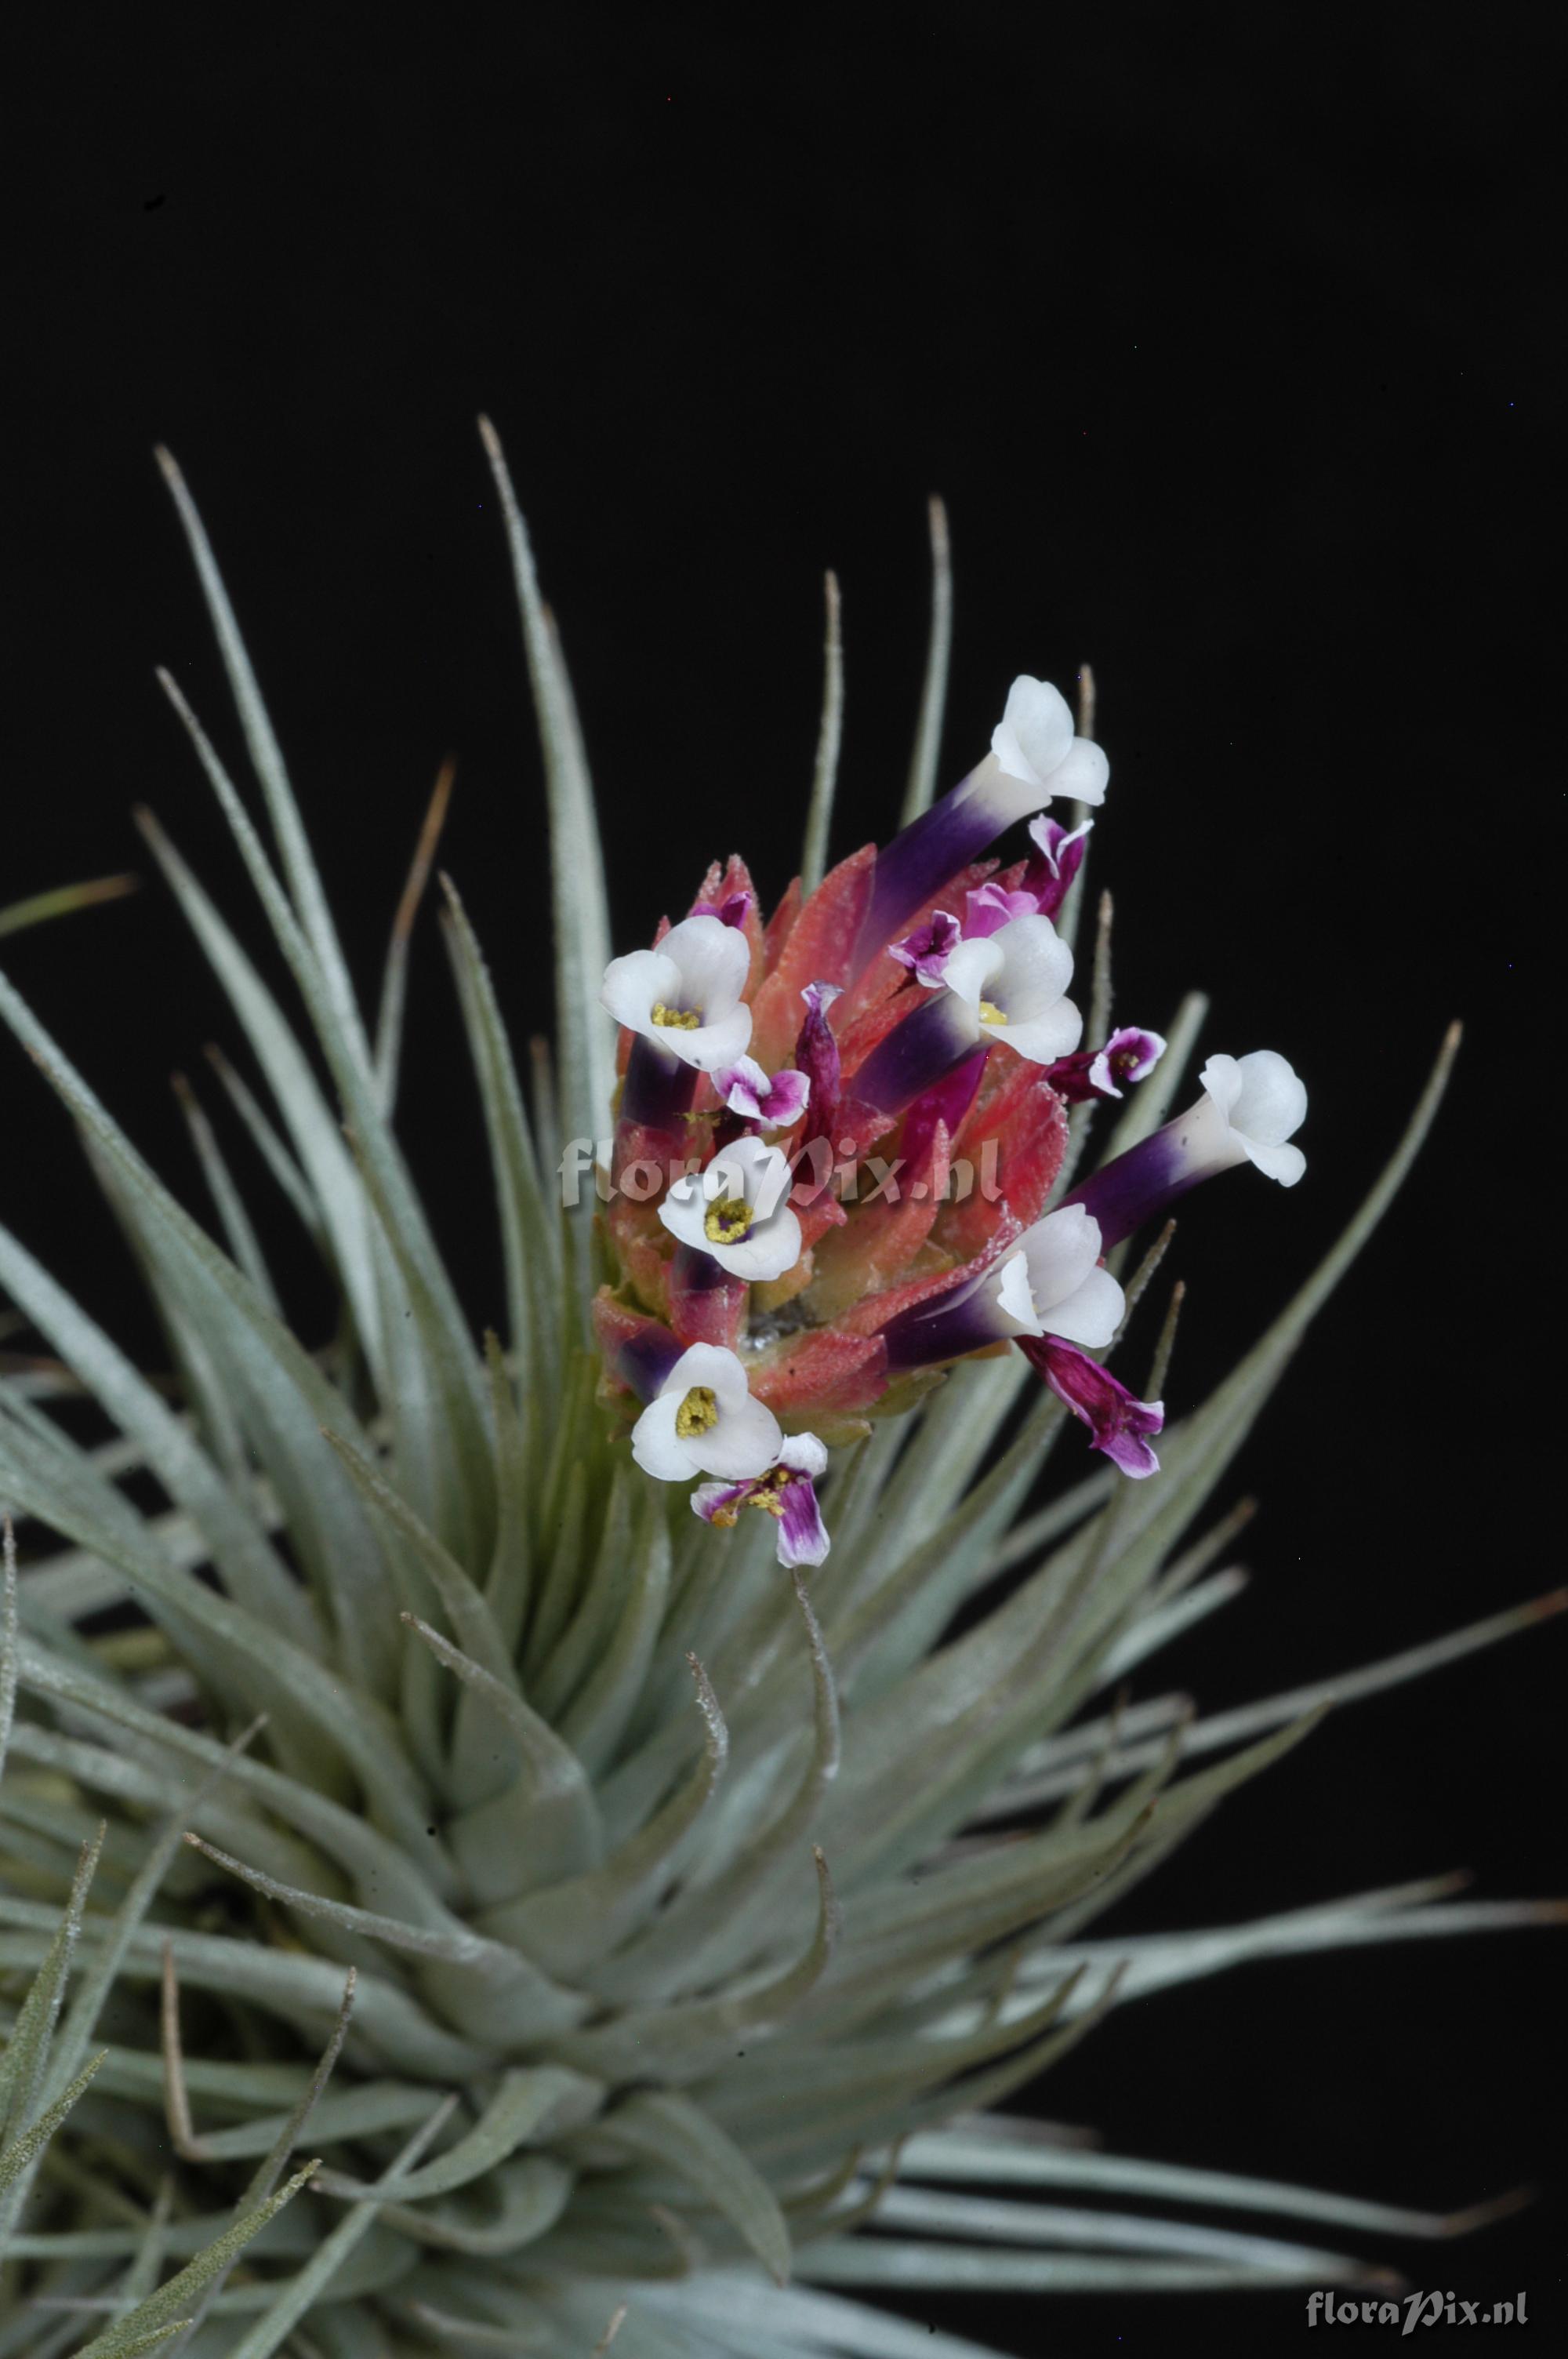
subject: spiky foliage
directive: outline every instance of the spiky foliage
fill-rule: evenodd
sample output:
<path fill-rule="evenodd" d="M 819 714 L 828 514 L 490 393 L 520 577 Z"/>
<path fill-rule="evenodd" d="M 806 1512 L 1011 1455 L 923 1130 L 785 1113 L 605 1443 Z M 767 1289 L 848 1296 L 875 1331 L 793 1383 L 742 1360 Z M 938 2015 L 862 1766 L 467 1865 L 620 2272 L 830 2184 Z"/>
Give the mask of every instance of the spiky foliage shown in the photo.
<path fill-rule="evenodd" d="M 12 2003 L 0 2087 L 1 2359 L 180 2349 L 191 2359 L 372 2359 L 443 2350 L 695 2359 L 977 2354 L 976 2343 L 914 2330 L 834 2288 L 1206 2286 L 1353 2282 L 1366 2264 L 1281 2237 L 1061 2205 L 1064 2192 L 1192 2199 L 1373 2235 L 1435 2234 L 1455 2223 L 1082 2152 L 992 2111 L 1122 2001 L 1248 1956 L 1539 1916 L 1452 1905 L 1435 1885 L 1377 1893 L 1245 1927 L 1097 1945 L 1086 1929 L 1237 1786 L 1301 1739 L 1330 1689 L 1188 1724 L 1169 1698 L 1109 1711 L 1100 1699 L 1238 1585 L 1226 1555 L 1238 1519 L 1197 1522 L 1303 1332 L 1397 1190 L 1439 1101 L 1449 1049 L 1389 1168 L 1323 1266 L 1216 1395 L 1166 1438 L 1157 1483 L 1080 1473 L 1045 1506 L 1036 1487 L 1065 1415 L 1015 1356 L 977 1363 L 841 1458 L 826 1491 L 834 1551 L 808 1591 L 774 1566 L 768 1517 L 718 1533 L 633 1469 L 596 1395 L 593 1234 L 550 1201 L 557 1139 L 598 1133 L 613 1079 L 597 995 L 608 948 L 594 812 L 566 676 L 494 438 L 487 436 L 512 538 L 554 840 L 560 1075 L 526 1111 L 503 1016 L 455 890 L 442 919 L 485 1117 L 505 1266 L 504 1342 L 470 1335 L 393 1127 L 409 918 L 431 851 L 423 844 L 373 1031 L 361 1013 L 282 762 L 204 535 L 173 463 L 166 469 L 197 560 L 276 842 L 275 861 L 199 723 L 165 682 L 232 827 L 331 1079 L 329 1093 L 278 1000 L 156 821 L 146 835 L 230 999 L 272 1107 L 225 1065 L 232 1110 L 336 1278 L 343 1314 L 331 1345 L 312 1350 L 287 1327 L 239 1186 L 204 1116 L 194 1119 L 224 1242 L 175 1200 L 15 990 L 0 983 L 0 1011 L 68 1110 L 157 1302 L 178 1379 L 178 1405 L 4 1231 L 0 1282 L 49 1356 L 12 1355 L 0 1376 L 0 1498 L 26 1527 L 27 1566 L 5 1586 L 0 1980 Z M 908 817 L 930 799 L 946 636 L 942 569 Z M 1116 1148 L 1161 1120 L 1204 1011 L 1189 1000 Z M 1339 1683 L 1363 1693 L 1528 1622 L 1526 1606 Z M 821 869 L 836 734 L 833 665 L 806 867 Z"/>

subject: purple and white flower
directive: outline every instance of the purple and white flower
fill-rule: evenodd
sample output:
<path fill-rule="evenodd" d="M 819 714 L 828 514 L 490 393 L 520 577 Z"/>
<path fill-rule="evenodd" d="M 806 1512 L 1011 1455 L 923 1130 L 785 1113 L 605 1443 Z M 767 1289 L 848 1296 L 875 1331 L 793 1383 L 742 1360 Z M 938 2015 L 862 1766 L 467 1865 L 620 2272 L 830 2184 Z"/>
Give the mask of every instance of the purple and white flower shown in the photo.
<path fill-rule="evenodd" d="M 1073 1190 L 1066 1201 L 1084 1205 L 1098 1222 L 1107 1248 L 1124 1238 L 1192 1187 L 1243 1162 L 1250 1162 L 1282 1185 L 1294 1186 L 1305 1169 L 1304 1154 L 1290 1141 L 1306 1114 L 1307 1092 L 1285 1058 L 1271 1050 L 1258 1050 L 1239 1058 L 1211 1056 L 1199 1075 L 1205 1095 L 1164 1126 L 1103 1167 Z"/>
<path fill-rule="evenodd" d="M 1120 1284 L 1098 1265 L 1102 1246 L 1098 1224 L 1077 1205 L 1052 1212 L 1028 1230 L 994 1280 L 995 1300 L 1014 1335 L 1056 1335 L 1092 1348 L 1105 1348 L 1113 1339 L 1126 1308 Z"/>
<path fill-rule="evenodd" d="M 999 1342 L 1053 1334 L 1098 1349 L 1109 1344 L 1123 1317 L 1125 1300 L 1119 1283 L 1098 1265 L 1103 1244 L 1098 1223 L 1078 1206 L 1065 1206 L 1048 1214 L 1026 1232 L 1005 1259 L 992 1263 L 974 1278 L 895 1316 L 882 1331 L 890 1370 L 897 1373 L 961 1356 Z"/>
<path fill-rule="evenodd" d="M 1119 1082 L 1137 1083 L 1147 1077 L 1168 1046 L 1162 1036 L 1142 1028 L 1130 1027 L 1118 1029 L 1099 1050 L 1082 1050 L 1052 1065 L 1047 1075 L 1053 1088 L 1066 1101 L 1075 1103 L 1092 1098 L 1120 1098 L 1123 1093 Z"/>
<path fill-rule="evenodd" d="M 672 1185 L 658 1208 L 660 1221 L 682 1244 L 708 1256 L 730 1275 L 752 1284 L 779 1278 L 799 1260 L 802 1249 L 800 1221 L 788 1201 L 793 1181 L 788 1160 L 781 1149 L 748 1134 L 721 1147 L 701 1173 L 688 1173 Z"/>
<path fill-rule="evenodd" d="M 896 1316 L 882 1331 L 891 1372 L 899 1373 L 962 1356 L 1005 1339 L 1013 1339 L 1059 1398 L 1089 1428 L 1091 1442 L 1135 1479 L 1155 1472 L 1159 1463 L 1146 1438 L 1162 1430 L 1163 1404 L 1141 1402 L 1079 1346 L 1099 1351 L 1112 1343 L 1125 1312 L 1125 1299 L 1119 1282 L 1098 1264 L 1103 1243 L 1097 1222 L 1078 1205 L 1066 1205 L 1033 1225 L 1005 1259 L 951 1292 Z"/>
<path fill-rule="evenodd" d="M 768 1128 L 780 1129 L 791 1126 L 804 1112 L 811 1091 L 807 1074 L 788 1069 L 771 1077 L 751 1056 L 744 1056 L 733 1066 L 723 1069 L 714 1075 L 714 1086 L 730 1111 Z"/>
<path fill-rule="evenodd" d="M 734 1063 L 749 1048 L 752 1013 L 741 1001 L 751 965 L 745 933 L 711 914 L 689 916 L 669 930 L 656 948 L 635 951 L 609 962 L 600 1000 L 615 1020 L 689 1067 L 708 1073 Z"/>
<path fill-rule="evenodd" d="M 1304 1152 L 1290 1142 L 1304 1119 L 1308 1102 L 1305 1087 L 1283 1056 L 1270 1050 L 1258 1050 L 1238 1060 L 1226 1055 L 1211 1055 L 1198 1076 L 1206 1099 L 1207 1127 L 1213 1132 L 1213 1152 L 1223 1153 L 1226 1165 L 1245 1158 L 1283 1186 L 1294 1186 L 1305 1172 Z"/>
<path fill-rule="evenodd" d="M 1072 974 L 1073 954 L 1047 918 L 1033 914 L 1011 918 L 988 937 L 963 940 L 948 957 L 945 978 L 947 987 L 973 1012 L 974 1038 L 1003 1040 L 1029 1060 L 1047 1065 L 1076 1049 L 1084 1027 L 1078 1009 L 1064 996 Z"/>
<path fill-rule="evenodd" d="M 1021 1348 L 1057 1397 L 1089 1429 L 1090 1446 L 1107 1454 L 1124 1474 L 1136 1480 L 1144 1478 L 1159 1471 L 1159 1462 L 1147 1438 L 1163 1430 L 1163 1402 L 1143 1403 L 1098 1363 L 1070 1344 L 1048 1336 L 1021 1339 Z"/>
<path fill-rule="evenodd" d="M 920 982 L 931 989 L 942 985 L 947 960 L 961 937 L 960 922 L 947 911 L 936 910 L 928 924 L 889 947 L 888 954 L 902 965 L 913 971 Z"/>
<path fill-rule="evenodd" d="M 1059 795 L 1098 805 L 1105 793 L 1109 764 L 1094 741 L 1076 737 L 1066 701 L 1049 684 L 1022 676 L 1012 686 L 1002 720 L 993 734 L 991 752 L 954 788 L 905 827 L 878 855 L 870 897 L 851 965 L 851 981 L 909 920 L 1010 826 Z"/>
<path fill-rule="evenodd" d="M 660 1481 L 687 1481 L 703 1473 L 741 1483 L 761 1476 L 778 1460 L 784 1444 L 783 1431 L 772 1412 L 751 1394 L 744 1367 L 734 1353 L 719 1345 L 692 1344 L 673 1364 L 632 1431 L 632 1449 L 636 1464 Z"/>
<path fill-rule="evenodd" d="M 1011 683 L 1003 716 L 991 735 L 991 756 L 1005 776 L 1028 785 L 1036 802 L 1046 803 L 1062 795 L 1094 805 L 1102 803 L 1108 777 L 1108 762 L 1097 743 L 1075 735 L 1071 712 L 1061 693 L 1052 684 L 1022 675 Z"/>
<path fill-rule="evenodd" d="M 692 1495 L 692 1511 L 711 1524 L 732 1527 L 743 1507 L 752 1506 L 772 1515 L 777 1521 L 776 1551 L 778 1563 L 787 1568 L 821 1564 L 828 1552 L 829 1541 L 815 1494 L 814 1480 L 826 1471 L 828 1451 L 815 1435 L 804 1434 L 784 1439 L 776 1462 L 762 1474 L 737 1482 L 701 1484 Z"/>

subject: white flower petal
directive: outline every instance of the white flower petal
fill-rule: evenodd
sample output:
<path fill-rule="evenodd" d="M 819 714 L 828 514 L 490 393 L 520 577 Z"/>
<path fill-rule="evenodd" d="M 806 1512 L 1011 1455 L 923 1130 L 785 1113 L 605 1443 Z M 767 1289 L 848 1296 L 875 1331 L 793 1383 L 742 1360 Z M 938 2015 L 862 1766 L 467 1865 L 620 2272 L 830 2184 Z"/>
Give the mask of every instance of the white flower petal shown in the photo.
<path fill-rule="evenodd" d="M 1049 775 L 1065 762 L 1072 747 L 1074 733 L 1071 712 L 1061 694 L 1052 684 L 1022 675 L 1011 682 L 1002 720 L 992 734 L 991 750 L 1000 767 L 1009 776 L 1034 787 L 1043 787 Z"/>
<path fill-rule="evenodd" d="M 659 1041 L 687 1063 L 706 1073 L 733 1063 L 748 1048 L 752 1036 L 752 1019 L 751 1006 L 742 1004 L 718 1020 L 694 1028 L 654 1027 Z"/>
<path fill-rule="evenodd" d="M 1097 1267 L 1091 1268 L 1076 1289 L 1044 1313 L 1046 1332 L 1089 1349 L 1100 1349 L 1110 1344 L 1126 1310 L 1123 1289 L 1108 1271 Z"/>
<path fill-rule="evenodd" d="M 1048 1012 L 1023 1023 L 1011 1023 L 991 1032 L 992 1038 L 1005 1043 L 1030 1061 L 1047 1065 L 1076 1051 L 1082 1038 L 1083 1016 L 1074 1003 L 1062 999 Z"/>
<path fill-rule="evenodd" d="M 1257 1168 L 1283 1186 L 1294 1186 L 1304 1174 L 1306 1159 L 1302 1149 L 1291 1143 L 1271 1144 L 1246 1138 L 1243 1142 L 1248 1158 Z"/>
<path fill-rule="evenodd" d="M 1073 955 L 1047 917 L 1037 913 L 1013 918 L 989 938 L 1001 956 L 1001 970 L 989 995 L 1002 1006 L 1010 1021 L 1027 1021 L 1045 1013 L 1061 999 L 1072 977 Z"/>
<path fill-rule="evenodd" d="M 744 933 L 712 916 L 702 915 L 687 918 L 670 930 L 657 948 L 678 964 L 687 993 L 682 1005 L 696 1007 L 708 1024 L 730 1015 L 741 999 L 749 974 L 750 951 Z"/>
<path fill-rule="evenodd" d="M 794 1471 L 814 1478 L 821 1476 L 826 1471 L 828 1462 L 828 1452 L 822 1441 L 812 1433 L 785 1437 L 779 1453 L 780 1462 Z"/>
<path fill-rule="evenodd" d="M 733 1482 L 762 1475 L 777 1460 L 783 1444 L 782 1430 L 771 1410 L 749 1395 L 738 1403 L 721 1400 L 719 1422 L 693 1442 L 703 1470 Z"/>
<path fill-rule="evenodd" d="M 633 1430 L 632 1446 L 634 1462 L 646 1473 L 661 1481 L 687 1481 L 701 1469 L 691 1444 L 676 1436 L 676 1422 L 685 1387 L 680 1392 L 665 1391 L 644 1409 Z"/>
<path fill-rule="evenodd" d="M 1273 1147 L 1290 1138 L 1304 1119 L 1308 1102 L 1305 1088 L 1286 1059 L 1276 1052 L 1265 1049 L 1251 1052 L 1236 1061 L 1242 1086 L 1228 1110 L 1233 1126 L 1250 1140 Z"/>
<path fill-rule="evenodd" d="M 1000 935 L 962 940 L 949 953 L 943 977 L 945 984 L 970 1006 L 977 1006 L 981 999 L 989 995 L 987 986 L 1003 971 L 1003 951 L 999 948 Z"/>
<path fill-rule="evenodd" d="M 766 1282 L 783 1277 L 801 1258 L 802 1236 L 798 1216 L 787 1206 L 755 1224 L 748 1237 L 725 1245 L 708 1241 L 703 1247 L 727 1272 L 750 1283 Z"/>
<path fill-rule="evenodd" d="M 600 1001 L 616 1021 L 649 1037 L 664 1036 L 652 1023 L 651 1009 L 659 1000 L 668 1004 L 670 994 L 678 994 L 682 979 L 679 968 L 662 950 L 641 949 L 612 960 L 606 969 Z"/>
<path fill-rule="evenodd" d="M 1034 1335 L 1044 1334 L 1045 1331 L 1033 1299 L 1027 1257 L 1022 1249 L 1009 1256 L 1002 1266 L 995 1290 L 995 1300 L 1021 1332 Z"/>
<path fill-rule="evenodd" d="M 1199 1081 L 1207 1096 L 1227 1122 L 1243 1087 L 1243 1078 L 1238 1060 L 1224 1054 L 1210 1055 L 1199 1075 Z"/>
<path fill-rule="evenodd" d="M 672 1185 L 657 1207 L 659 1220 L 680 1243 L 701 1251 L 709 1251 L 704 1226 L 708 1206 L 701 1190 L 701 1181 L 697 1175 L 688 1175 Z"/>
<path fill-rule="evenodd" d="M 1073 1204 L 1048 1214 L 1026 1232 L 1020 1248 L 1026 1261 L 1031 1292 L 1042 1316 L 1047 1317 L 1055 1304 L 1069 1297 L 1097 1263 L 1101 1248 L 1100 1226 L 1081 1204 Z"/>
<path fill-rule="evenodd" d="M 1062 796 L 1097 807 L 1103 802 L 1109 774 L 1108 759 L 1095 741 L 1076 736 L 1065 759 L 1044 782 L 1053 799 Z"/>
<path fill-rule="evenodd" d="M 743 1136 L 726 1146 L 715 1159 L 715 1167 L 721 1166 L 739 1180 L 739 1185 L 727 1192 L 742 1194 L 748 1202 L 765 1214 L 788 1192 L 791 1184 L 787 1159 L 782 1149 L 752 1136 Z"/>
<path fill-rule="evenodd" d="M 704 1386 L 712 1390 L 720 1411 L 725 1412 L 750 1398 L 746 1372 L 737 1354 L 726 1347 L 700 1343 L 689 1346 L 673 1366 L 661 1389 L 661 1398 L 673 1394 L 681 1398 L 691 1387 Z M 715 1467 L 710 1470 L 719 1473 L 724 1470 Z"/>

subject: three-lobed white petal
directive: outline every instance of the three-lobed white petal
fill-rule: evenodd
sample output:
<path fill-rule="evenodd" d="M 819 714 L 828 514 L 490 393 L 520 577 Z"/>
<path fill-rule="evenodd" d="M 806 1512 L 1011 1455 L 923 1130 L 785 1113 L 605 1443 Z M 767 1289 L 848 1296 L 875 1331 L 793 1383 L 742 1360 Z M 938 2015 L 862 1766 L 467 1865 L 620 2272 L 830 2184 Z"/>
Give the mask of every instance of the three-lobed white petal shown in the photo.
<path fill-rule="evenodd" d="M 1010 688 L 1002 719 L 992 734 L 991 750 L 1005 774 L 1045 791 L 1045 779 L 1065 761 L 1074 742 L 1072 712 L 1061 694 L 1052 684 L 1025 675 L 1016 678 Z"/>
<path fill-rule="evenodd" d="M 1103 802 L 1109 774 L 1108 758 L 1096 742 L 1075 735 L 1071 712 L 1065 699 L 1052 684 L 1022 675 L 1011 683 L 1002 718 L 991 734 L 991 755 L 1003 774 L 1033 788 L 1044 802 L 1062 796 L 1096 807 Z"/>
<path fill-rule="evenodd" d="M 643 1411 L 633 1430 L 632 1444 L 635 1463 L 662 1481 L 687 1481 L 704 1472 L 733 1482 L 759 1477 L 778 1460 L 784 1443 L 782 1430 L 773 1413 L 751 1394 L 744 1367 L 735 1353 L 721 1346 L 699 1343 L 690 1346 L 675 1364 L 654 1400 Z M 712 1395 L 713 1422 L 684 1435 L 677 1429 L 688 1394 L 700 1390 Z"/>
<path fill-rule="evenodd" d="M 736 1061 L 749 1048 L 752 1016 L 741 997 L 749 975 L 750 950 L 744 933 L 712 916 L 697 914 L 672 928 L 655 949 L 633 951 L 610 962 L 601 988 L 600 1003 L 616 1020 L 701 1071 L 712 1071 Z M 659 1007 L 698 1017 L 696 1025 L 655 1021 L 654 1010 Z"/>
<path fill-rule="evenodd" d="M 1263 1049 L 1238 1059 L 1221 1054 L 1211 1055 L 1198 1077 L 1210 1103 L 1226 1122 L 1238 1145 L 1255 1166 L 1284 1186 L 1295 1185 L 1305 1170 L 1305 1155 L 1289 1142 L 1306 1116 L 1307 1090 L 1284 1056 Z"/>
<path fill-rule="evenodd" d="M 949 955 L 944 979 L 948 988 L 976 1011 L 982 1036 L 1004 1042 L 1033 1062 L 1049 1063 L 1076 1050 L 1084 1028 L 1079 1010 L 1063 995 L 1072 976 L 1073 955 L 1048 919 L 1039 913 L 1014 918 L 987 938 L 965 938 Z"/>
<path fill-rule="evenodd" d="M 1101 1248 L 1099 1223 L 1079 1204 L 1061 1207 L 1028 1230 L 999 1274 L 995 1299 L 1019 1332 L 1036 1335 L 1052 1334 L 1093 1350 L 1110 1343 L 1124 1314 L 1125 1298 L 1118 1281 L 1098 1265 Z"/>
<path fill-rule="evenodd" d="M 792 1179 L 788 1159 L 780 1148 L 746 1135 L 720 1149 L 702 1172 L 687 1175 L 674 1183 L 658 1207 L 660 1222 L 682 1243 L 708 1256 L 729 1273 L 752 1284 L 780 1277 L 801 1258 L 802 1235 L 798 1218 L 788 1201 Z M 729 1240 L 721 1233 L 725 1223 L 710 1218 L 716 1206 L 725 1203 L 744 1204 L 748 1217 L 743 1235 Z"/>

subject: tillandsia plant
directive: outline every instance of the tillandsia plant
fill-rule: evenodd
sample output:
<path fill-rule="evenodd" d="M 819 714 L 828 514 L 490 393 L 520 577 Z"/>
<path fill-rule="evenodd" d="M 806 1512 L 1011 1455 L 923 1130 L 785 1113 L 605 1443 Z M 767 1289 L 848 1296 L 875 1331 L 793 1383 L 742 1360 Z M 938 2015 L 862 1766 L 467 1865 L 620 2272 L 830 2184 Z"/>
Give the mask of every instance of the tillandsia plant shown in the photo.
<path fill-rule="evenodd" d="M 1305 1091 L 1277 1052 L 1215 1053 L 1184 1083 L 1205 1009 L 1188 998 L 1161 1035 L 1110 1024 L 1108 927 L 1094 944 L 1087 1014 L 1071 995 L 1083 858 L 1108 773 L 1088 713 L 1023 676 L 979 766 L 933 799 L 947 636 L 945 540 L 937 533 L 933 651 L 901 829 L 823 874 L 839 721 L 836 629 L 804 869 L 765 922 L 750 872 L 730 856 L 650 947 L 611 955 L 592 803 L 567 677 L 499 447 L 488 427 L 544 744 L 558 966 L 557 1055 L 528 1093 L 463 903 L 445 878 L 443 923 L 485 1125 L 505 1276 L 500 1333 L 470 1332 L 394 1130 L 410 929 L 433 860 L 444 780 L 394 931 L 376 1022 L 367 1024 L 214 558 L 178 470 L 163 462 L 203 584 L 276 854 L 172 680 L 164 683 L 239 844 L 326 1071 L 157 821 L 141 823 L 168 886 L 225 988 L 255 1070 L 215 1060 L 238 1138 L 321 1252 L 342 1311 L 324 1346 L 292 1332 L 228 1150 L 188 1095 L 218 1233 L 178 1203 L 8 982 L 0 1012 L 67 1109 L 157 1306 L 174 1375 L 149 1378 L 11 1234 L 0 1229 L 0 1281 L 15 1309 L 0 1383 L 0 1498 L 9 1512 L 0 1686 L 0 2357 L 408 2359 L 430 2351 L 667 2359 L 975 2359 L 982 2345 L 884 2312 L 877 2291 L 1387 2285 L 1386 2270 L 1319 2240 L 1447 2234 L 1463 2222 L 1104 2154 L 1000 2108 L 1122 2002 L 1247 1957 L 1551 1917 L 1550 1904 L 1455 1904 L 1444 1881 L 1365 1894 L 1248 1925 L 1095 1941 L 1091 1922 L 1341 1695 L 1368 1692 L 1518 1628 L 1562 1600 L 1519 1607 L 1329 1685 L 1195 1720 L 1177 1698 L 1118 1699 L 1156 1649 L 1235 1593 L 1238 1509 L 1199 1520 L 1303 1332 L 1390 1202 L 1438 1105 L 1452 1041 L 1388 1168 L 1323 1266 L 1208 1402 L 1163 1424 L 1177 1288 L 1130 1383 L 1106 1365 L 1155 1277 L 1171 1200 L 1230 1166 L 1295 1182 Z M 1177 2216 L 1189 2202 L 1310 2223 L 1310 2241 Z"/>

